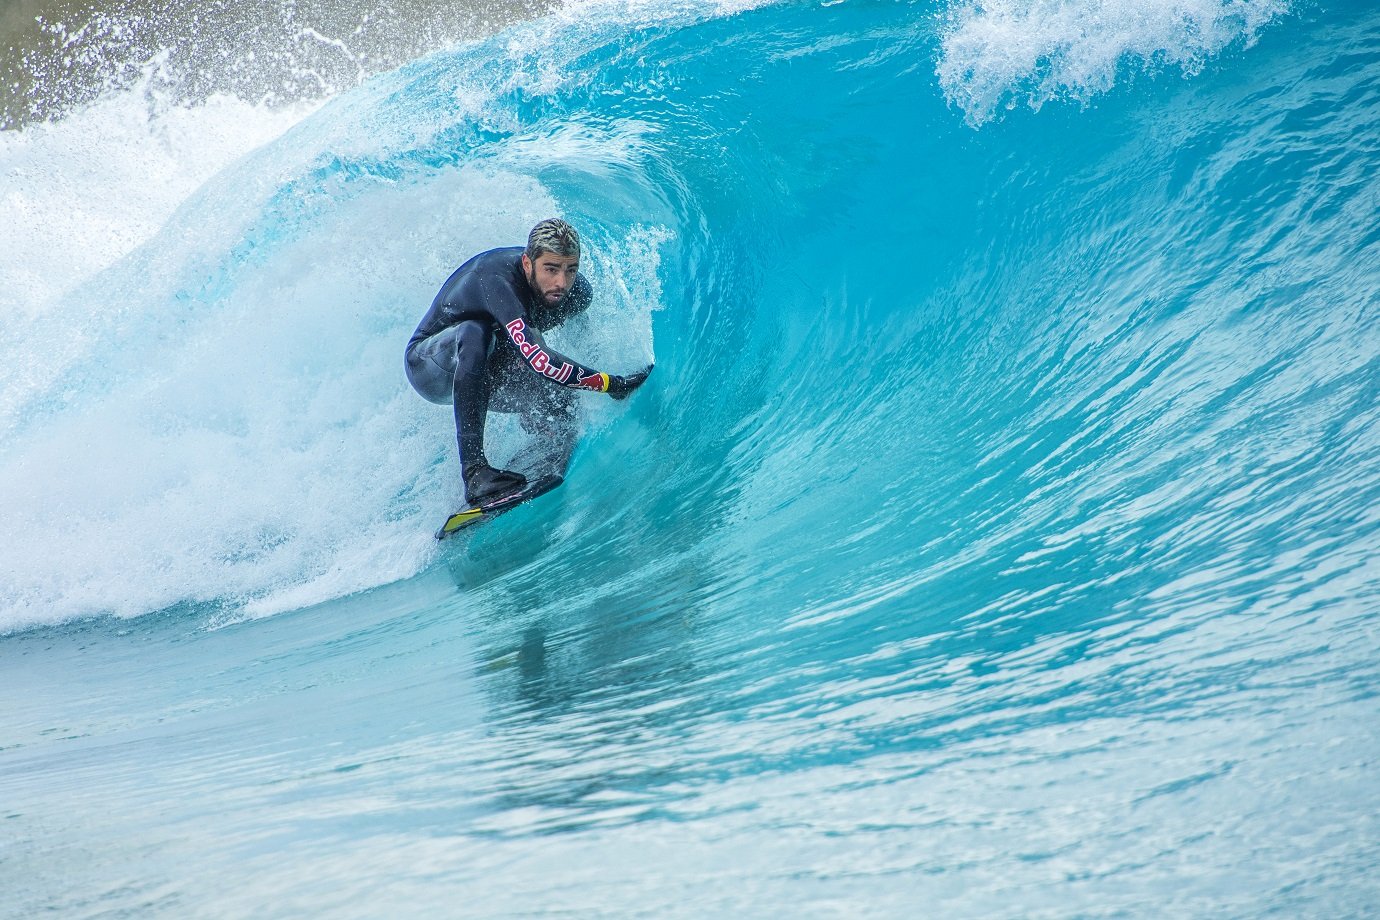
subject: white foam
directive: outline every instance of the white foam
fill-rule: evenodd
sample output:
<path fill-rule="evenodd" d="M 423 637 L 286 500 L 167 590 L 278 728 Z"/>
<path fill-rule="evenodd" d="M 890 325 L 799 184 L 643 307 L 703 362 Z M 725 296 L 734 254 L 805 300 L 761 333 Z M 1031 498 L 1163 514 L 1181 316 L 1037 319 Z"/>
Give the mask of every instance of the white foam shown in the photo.
<path fill-rule="evenodd" d="M 1211 56 L 1238 42 L 1249 46 L 1262 27 L 1288 10 L 1287 0 L 965 0 L 951 7 L 941 34 L 941 56 L 936 70 L 946 96 L 975 126 L 990 120 L 1002 106 L 1011 107 L 1024 103 L 1037 110 L 1048 101 L 1063 98 L 1085 101 L 1112 88 L 1122 71 L 1173 66 L 1189 74 L 1197 73 Z"/>
<path fill-rule="evenodd" d="M 60 121 L 0 132 L 0 253 L 0 317 L 10 320 L 68 308 L 62 296 L 120 259 L 156 233 L 180 204 L 225 166 L 278 136 L 315 108 L 311 103 L 279 108 L 252 104 L 227 96 L 214 96 L 202 104 L 188 107 L 162 106 L 140 86 L 107 95 Z"/>

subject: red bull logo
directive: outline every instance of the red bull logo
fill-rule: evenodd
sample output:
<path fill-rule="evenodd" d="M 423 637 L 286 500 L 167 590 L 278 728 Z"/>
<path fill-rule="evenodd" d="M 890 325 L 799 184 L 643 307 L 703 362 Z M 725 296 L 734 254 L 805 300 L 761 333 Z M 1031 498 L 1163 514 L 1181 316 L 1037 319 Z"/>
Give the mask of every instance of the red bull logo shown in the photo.
<path fill-rule="evenodd" d="M 600 392 L 606 392 L 608 388 L 608 375 L 596 372 L 589 375 L 579 378 L 578 384 L 580 388 Z"/>
<path fill-rule="evenodd" d="M 559 368 L 553 365 L 549 354 L 536 343 L 528 340 L 525 323 L 522 318 L 516 318 L 505 326 L 511 339 L 534 370 L 559 383 L 565 383 L 570 377 L 574 369 L 573 365 L 563 361 Z"/>

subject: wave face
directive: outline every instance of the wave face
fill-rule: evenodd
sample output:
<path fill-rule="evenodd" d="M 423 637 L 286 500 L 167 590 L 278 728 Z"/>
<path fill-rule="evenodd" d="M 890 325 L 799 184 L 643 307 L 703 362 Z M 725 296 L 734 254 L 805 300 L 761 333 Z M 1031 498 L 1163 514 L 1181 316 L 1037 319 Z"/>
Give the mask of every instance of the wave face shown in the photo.
<path fill-rule="evenodd" d="M 161 749 L 169 826 L 190 831 L 214 782 L 237 808 L 207 847 L 204 880 L 119 889 L 108 856 L 97 908 L 145 905 L 168 886 L 236 913 L 274 902 L 350 913 L 402 902 L 446 908 L 460 890 L 494 913 L 585 907 L 657 915 L 758 914 L 787 898 L 824 913 L 850 903 L 900 917 L 922 897 L 962 915 L 1349 915 L 1374 902 L 1380 549 L 1380 222 L 1380 17 L 1368 3 L 1038 1 L 976 4 L 576 4 L 483 41 L 434 51 L 329 99 L 286 108 L 219 97 L 149 113 L 137 88 L 0 137 L 5 233 L 0 306 L 0 622 L 12 651 L 98 630 L 91 682 L 121 683 L 132 629 L 156 688 L 93 734 L 171 719 L 186 730 Z M 415 397 L 401 375 L 401 349 L 442 279 L 474 251 L 521 241 L 533 221 L 559 212 L 583 230 L 597 307 L 552 338 L 562 350 L 615 373 L 657 361 L 651 383 L 627 404 L 587 398 L 582 443 L 560 492 L 444 551 L 429 536 L 459 496 L 450 414 Z M 296 687 L 334 687 L 375 721 L 318 713 L 318 728 L 285 740 Z M 117 841 L 136 824 L 143 773 L 124 763 L 97 787 L 126 796 L 97 832 Z M 11 756 L 63 758 L 39 736 L 61 717 L 56 702 L 12 723 Z M 420 668 L 459 631 L 468 645 L 459 703 Z M 33 783 L 31 814 L 53 816 L 78 785 Z M 496 460 L 523 447 L 521 430 L 498 419 L 489 433 Z M 299 794 L 296 830 L 275 823 L 283 776 Z M 406 730 L 377 727 L 398 706 L 412 713 Z M 229 775 L 249 750 L 264 752 L 248 773 Z M 171 702 L 191 682 L 202 703 Z M 86 143 L 105 123 L 115 142 Z"/>

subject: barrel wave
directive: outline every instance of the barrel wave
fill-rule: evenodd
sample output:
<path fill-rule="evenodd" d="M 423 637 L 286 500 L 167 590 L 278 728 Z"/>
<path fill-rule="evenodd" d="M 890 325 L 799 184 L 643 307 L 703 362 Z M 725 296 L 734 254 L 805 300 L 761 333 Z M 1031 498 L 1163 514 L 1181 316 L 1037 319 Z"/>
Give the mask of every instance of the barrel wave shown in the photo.
<path fill-rule="evenodd" d="M 0 716 L 17 854 L 6 874 L 22 911 L 379 915 L 395 907 L 470 915 L 767 916 L 792 903 L 806 915 L 913 916 L 916 903 L 956 916 L 1362 916 L 1380 893 L 1376 614 L 1380 583 L 1380 16 L 1365 3 L 1049 3 L 576 4 L 478 41 L 437 50 L 329 98 L 286 108 L 223 99 L 171 106 L 95 171 L 73 138 L 138 95 L 135 89 L 0 138 L 1 198 L 14 215 L 0 335 L 0 512 L 8 532 L 0 579 L 0 657 L 30 706 Z M 441 281 L 471 253 L 521 241 L 534 220 L 559 214 L 582 229 L 596 306 L 550 339 L 563 352 L 612 373 L 657 363 L 648 385 L 625 403 L 582 396 L 582 438 L 563 488 L 448 545 L 430 536 L 461 495 L 451 416 L 414 395 L 402 375 L 402 347 Z M 245 129 L 218 133 L 205 163 L 176 144 L 218 117 Z M 501 464 L 528 436 L 501 416 L 489 426 L 490 454 Z M 139 170 L 155 135 L 171 166 Z"/>

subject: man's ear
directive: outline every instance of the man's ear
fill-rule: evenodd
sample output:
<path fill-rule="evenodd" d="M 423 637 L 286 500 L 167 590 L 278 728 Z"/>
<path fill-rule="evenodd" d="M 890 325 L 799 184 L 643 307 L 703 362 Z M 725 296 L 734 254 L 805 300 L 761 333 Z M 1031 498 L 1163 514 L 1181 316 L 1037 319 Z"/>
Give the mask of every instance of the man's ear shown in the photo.
<path fill-rule="evenodd" d="M 522 262 L 524 273 L 530 276 L 532 273 L 532 263 L 527 253 L 522 254 Z"/>

